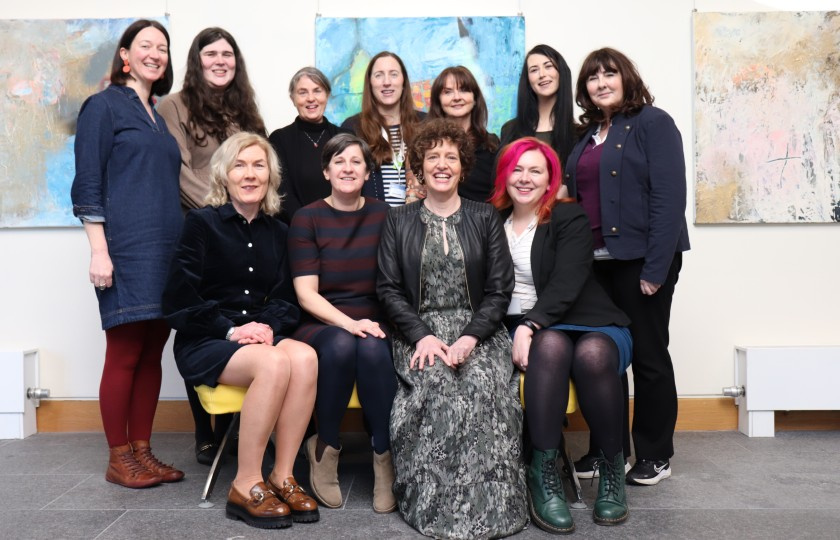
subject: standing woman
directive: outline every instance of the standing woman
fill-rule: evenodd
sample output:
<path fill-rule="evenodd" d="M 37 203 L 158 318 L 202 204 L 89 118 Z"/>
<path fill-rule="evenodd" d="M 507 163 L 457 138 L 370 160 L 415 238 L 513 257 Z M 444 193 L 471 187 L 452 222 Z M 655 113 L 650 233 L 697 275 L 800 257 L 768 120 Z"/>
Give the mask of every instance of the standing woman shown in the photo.
<path fill-rule="evenodd" d="M 293 217 L 289 246 L 294 285 L 300 305 L 307 314 L 294 337 L 311 345 L 318 352 L 319 370 L 316 412 L 319 432 L 307 440 L 305 448 L 310 464 L 310 481 L 313 492 L 326 507 L 337 508 L 343 504 L 337 474 L 340 447 L 339 428 L 355 384 L 374 446 L 373 460 L 375 477 L 373 507 L 377 513 L 391 512 L 397 507 L 392 490 L 394 477 L 390 449 L 389 420 L 396 387 L 396 380 L 383 312 L 376 297 L 376 254 L 382 229 L 389 207 L 386 203 L 360 195 L 373 164 L 368 145 L 354 135 L 341 132 L 324 145 L 322 161 L 322 181 L 332 187 L 330 195 L 303 208 Z"/>
<path fill-rule="evenodd" d="M 457 189 L 473 160 L 472 146 L 464 130 L 449 120 L 436 119 L 425 122 L 411 146 L 411 164 L 427 189 L 426 200 L 390 210 L 378 252 L 379 274 L 376 292 L 397 331 L 394 340 L 394 362 L 399 384 L 391 415 L 391 438 L 396 477 L 394 490 L 403 519 L 423 534 L 439 538 L 494 538 L 515 534 L 525 526 L 527 515 L 521 445 L 522 413 L 518 398 L 518 374 L 510 361 L 510 340 L 501 322 L 509 303 L 514 284 L 513 268 L 500 217 L 491 205 L 460 198 Z"/>
<path fill-rule="evenodd" d="M 169 63 L 169 34 L 157 21 L 139 20 L 130 25 L 122 35 L 112 63 L 111 86 L 87 99 L 80 110 L 75 145 L 76 173 L 71 192 L 74 214 L 81 219 L 91 247 L 90 280 L 95 287 L 106 341 L 105 362 L 99 392 L 100 408 L 110 456 L 105 480 L 132 488 L 142 488 L 182 479 L 184 473 L 160 462 L 151 452 L 150 436 L 161 385 L 161 353 L 171 331 L 162 317 L 161 298 L 168 266 L 183 222 L 178 203 L 178 147 L 161 117 L 153 110 L 153 95 L 165 95 L 172 86 L 172 69 Z"/>
<path fill-rule="evenodd" d="M 341 127 L 356 134 L 370 146 L 376 166 L 363 190 L 363 195 L 382 200 L 394 207 L 422 198 L 422 190 L 417 184 L 416 179 L 407 161 L 407 150 L 410 145 L 420 120 L 425 117 L 425 113 L 415 110 L 412 100 L 410 82 L 403 62 L 394 52 L 382 51 L 372 58 L 365 73 L 361 113 L 347 118 Z"/>
<path fill-rule="evenodd" d="M 458 191 L 461 197 L 480 202 L 488 201 L 493 192 L 493 167 L 500 141 L 496 135 L 487 131 L 488 113 L 486 103 L 480 88 L 472 73 L 463 65 L 444 69 L 434 81 L 431 91 L 431 106 L 428 118 L 449 118 L 461 126 L 471 139 L 475 153 L 475 159 L 470 173 L 459 186 Z"/>
<path fill-rule="evenodd" d="M 577 185 L 577 195 L 592 225 L 596 275 L 614 301 L 632 320 L 631 331 L 634 343 L 633 367 L 635 407 L 632 432 L 636 456 L 635 466 L 627 473 L 628 484 L 654 485 L 671 475 L 669 460 L 673 453 L 673 436 L 677 415 L 677 395 L 672 361 L 668 351 L 670 310 L 675 287 L 682 264 L 682 252 L 690 248 L 685 218 L 686 196 L 685 164 L 681 135 L 672 118 L 660 109 L 653 107 L 653 98 L 630 59 L 616 49 L 604 48 L 590 53 L 584 61 L 577 81 L 576 101 L 584 112 L 580 117 L 582 137 L 570 155 L 566 174 L 567 182 Z"/>
<path fill-rule="evenodd" d="M 561 161 L 561 166 L 565 167 L 567 158 L 576 140 L 572 98 L 573 94 L 571 72 L 565 60 L 559 52 L 547 45 L 538 44 L 527 53 L 520 78 L 517 99 L 517 116 L 503 125 L 501 132 L 501 142 L 503 146 L 516 139 L 526 136 L 534 136 L 547 143 L 554 149 Z M 569 190 L 573 190 L 573 186 L 567 186 Z"/>
<path fill-rule="evenodd" d="M 257 107 L 240 49 L 232 36 L 223 28 L 211 27 L 203 30 L 194 38 L 187 56 L 187 67 L 182 90 L 162 100 L 157 108 L 178 143 L 181 156 L 180 179 L 181 204 L 184 211 L 203 207 L 210 190 L 210 159 L 223 141 L 240 130 L 265 134 L 265 128 Z M 186 390 L 195 425 L 195 455 L 199 463 L 210 465 L 216 453 L 217 445 L 227 429 L 232 415 L 217 415 L 214 435 L 210 416 L 202 407 L 192 385 L 186 384 Z"/>
<path fill-rule="evenodd" d="M 304 67 L 293 76 L 289 85 L 289 95 L 299 114 L 292 123 L 273 132 L 269 139 L 276 151 L 280 160 L 283 180 L 281 187 L 284 204 L 280 217 L 285 222 L 289 223 L 298 209 L 330 195 L 330 184 L 323 181 L 321 162 L 322 150 L 327 141 L 343 130 L 329 121 L 324 115 L 325 108 L 331 92 L 331 86 L 325 75 L 315 67 Z"/>
<path fill-rule="evenodd" d="M 499 160 L 495 194 L 492 201 L 506 219 L 504 224 L 515 270 L 515 287 L 506 323 L 513 338 L 513 363 L 528 374 L 523 387 L 533 455 L 527 475 L 531 515 L 538 526 L 551 532 L 570 533 L 574 526 L 556 464 L 562 441 L 562 426 L 569 396 L 569 380 L 574 379 L 581 408 L 599 452 L 600 481 L 593 515 L 596 523 L 610 525 L 623 522 L 628 516 L 625 494 L 624 459 L 622 444 L 622 414 L 624 410 L 621 377 L 631 360 L 632 350 L 628 317 L 615 306 L 598 283 L 592 271 L 592 235 L 585 213 L 573 199 L 558 201 L 556 195 L 562 183 L 559 159 L 549 145 L 530 136 L 513 142 L 503 149 Z"/>

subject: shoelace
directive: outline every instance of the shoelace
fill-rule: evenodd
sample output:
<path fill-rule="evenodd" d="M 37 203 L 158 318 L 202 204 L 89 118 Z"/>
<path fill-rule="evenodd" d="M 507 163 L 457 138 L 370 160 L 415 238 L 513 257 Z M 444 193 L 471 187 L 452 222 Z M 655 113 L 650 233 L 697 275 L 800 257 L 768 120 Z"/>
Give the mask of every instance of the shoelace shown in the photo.
<path fill-rule="evenodd" d="M 150 471 L 142 464 L 130 453 L 120 454 L 120 460 L 127 471 L 133 476 L 139 476 Z"/>
<path fill-rule="evenodd" d="M 565 501 L 565 494 L 562 485 L 562 481 L 559 476 L 556 466 L 556 461 L 546 456 L 543 459 L 542 473 L 544 486 L 548 494 L 558 496 Z"/>
<path fill-rule="evenodd" d="M 601 464 L 603 463 L 605 469 L 602 476 L 604 477 L 605 489 L 604 496 L 616 498 L 618 494 L 619 487 L 617 478 L 618 474 L 617 470 L 609 460 L 598 457 L 593 464 L 594 470 L 599 470 Z M 589 485 L 593 485 L 595 477 L 594 474 Z"/>
<path fill-rule="evenodd" d="M 172 468 L 172 467 L 159 461 L 151 452 L 151 448 L 143 448 L 136 453 L 137 461 L 139 462 L 148 469 L 154 471 L 155 469 L 168 470 Z"/>

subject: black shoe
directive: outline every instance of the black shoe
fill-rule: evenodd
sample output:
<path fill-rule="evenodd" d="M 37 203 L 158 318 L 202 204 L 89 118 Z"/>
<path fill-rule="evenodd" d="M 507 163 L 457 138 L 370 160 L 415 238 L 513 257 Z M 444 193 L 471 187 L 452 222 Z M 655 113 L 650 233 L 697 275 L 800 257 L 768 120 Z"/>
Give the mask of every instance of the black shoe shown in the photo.
<path fill-rule="evenodd" d="M 638 459 L 634 465 L 626 475 L 626 483 L 634 485 L 656 485 L 662 480 L 670 477 L 671 475 L 669 460 L 652 460 Z"/>
<path fill-rule="evenodd" d="M 209 466 L 212 465 L 213 461 L 218 450 L 218 446 L 216 444 L 209 442 L 205 442 L 201 443 L 196 443 L 195 450 L 195 455 L 198 463 Z"/>
<path fill-rule="evenodd" d="M 579 460 L 574 463 L 577 478 L 582 479 L 586 479 L 599 478 L 598 463 L 600 460 L 599 456 L 592 455 L 587 453 Z M 625 458 L 625 474 L 631 469 Z"/>

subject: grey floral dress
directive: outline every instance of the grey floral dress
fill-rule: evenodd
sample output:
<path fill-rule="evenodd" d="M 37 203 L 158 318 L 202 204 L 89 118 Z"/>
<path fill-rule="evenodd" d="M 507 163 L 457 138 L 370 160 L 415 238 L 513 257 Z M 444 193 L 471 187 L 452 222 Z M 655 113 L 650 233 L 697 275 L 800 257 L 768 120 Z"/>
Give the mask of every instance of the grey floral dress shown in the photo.
<path fill-rule="evenodd" d="M 409 362 L 416 348 L 395 335 L 394 360 L 400 383 L 391 414 L 391 446 L 396 475 L 394 488 L 404 520 L 424 534 L 438 538 L 466 539 L 502 537 L 518 532 L 525 526 L 527 517 L 524 470 L 521 457 L 522 414 L 518 398 L 518 379 L 511 362 L 511 344 L 507 333 L 500 327 L 496 333 L 476 347 L 464 365 L 457 369 L 449 368 L 440 360 L 422 370 L 409 370 Z M 472 316 L 467 292 L 463 253 L 452 225 L 460 220 L 460 211 L 447 218 L 448 253 L 444 252 L 443 219 L 424 209 L 420 215 L 429 230 L 422 253 L 420 316 L 438 338 L 448 344 L 454 343 Z"/>

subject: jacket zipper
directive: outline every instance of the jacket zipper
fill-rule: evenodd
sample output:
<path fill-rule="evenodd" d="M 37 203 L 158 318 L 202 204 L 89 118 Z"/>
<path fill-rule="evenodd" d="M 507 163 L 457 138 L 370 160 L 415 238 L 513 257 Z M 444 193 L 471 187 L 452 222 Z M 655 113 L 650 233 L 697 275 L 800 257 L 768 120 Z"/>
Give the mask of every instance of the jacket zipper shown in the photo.
<path fill-rule="evenodd" d="M 422 301 L 422 292 L 423 270 L 423 258 L 428 237 L 428 226 L 425 226 L 424 237 L 421 252 L 420 269 L 418 283 L 418 300 L 416 309 L 418 314 L 420 313 L 420 308 Z"/>

